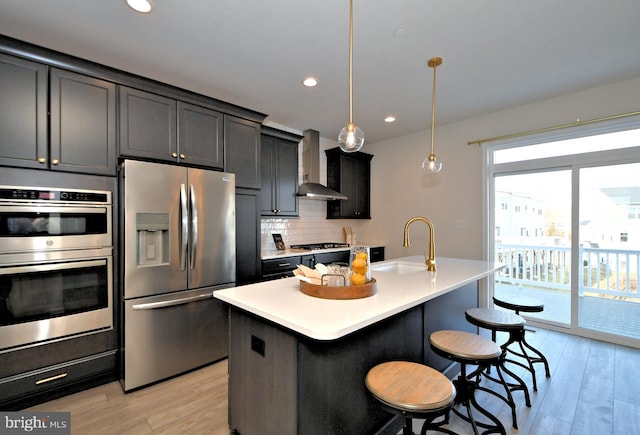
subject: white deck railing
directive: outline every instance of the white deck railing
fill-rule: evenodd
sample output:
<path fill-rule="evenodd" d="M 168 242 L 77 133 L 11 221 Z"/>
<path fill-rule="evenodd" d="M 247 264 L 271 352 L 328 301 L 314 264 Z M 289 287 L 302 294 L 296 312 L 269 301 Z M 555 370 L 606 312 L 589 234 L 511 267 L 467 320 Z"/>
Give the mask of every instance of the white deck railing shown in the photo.
<path fill-rule="evenodd" d="M 571 250 L 567 247 L 557 247 L 525 245 L 498 244 L 496 248 L 496 260 L 506 264 L 506 267 L 496 274 L 496 280 L 504 283 L 565 291 L 570 291 L 570 278 Z M 607 295 L 612 297 L 633 298 L 640 298 L 637 283 L 638 272 L 640 268 L 640 251 L 580 247 L 579 256 L 582 260 L 581 275 L 579 285 L 579 294 Z"/>

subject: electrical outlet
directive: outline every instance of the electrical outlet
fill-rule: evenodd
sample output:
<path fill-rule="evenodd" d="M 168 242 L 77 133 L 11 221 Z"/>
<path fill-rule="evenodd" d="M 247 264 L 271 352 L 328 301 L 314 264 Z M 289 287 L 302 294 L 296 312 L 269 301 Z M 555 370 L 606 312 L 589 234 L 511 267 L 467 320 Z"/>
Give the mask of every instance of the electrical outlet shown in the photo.
<path fill-rule="evenodd" d="M 456 219 L 455 223 L 455 227 L 457 230 L 461 230 L 465 229 L 465 220 L 463 219 Z"/>
<path fill-rule="evenodd" d="M 251 349 L 259 354 L 264 357 L 265 355 L 265 341 L 253 335 L 251 337 Z"/>

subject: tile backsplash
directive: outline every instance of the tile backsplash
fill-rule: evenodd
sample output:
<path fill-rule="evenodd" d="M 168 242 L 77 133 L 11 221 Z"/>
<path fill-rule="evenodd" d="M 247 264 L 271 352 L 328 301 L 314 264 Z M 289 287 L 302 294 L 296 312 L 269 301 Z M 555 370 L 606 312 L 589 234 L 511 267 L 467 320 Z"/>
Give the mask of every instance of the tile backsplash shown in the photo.
<path fill-rule="evenodd" d="M 323 242 L 344 242 L 345 238 L 342 230 L 343 226 L 350 226 L 357 235 L 358 220 L 326 219 L 326 201 L 299 199 L 299 218 L 261 218 L 261 236 L 262 250 L 272 250 L 276 248 L 271 234 L 276 233 L 281 234 L 286 245 Z"/>

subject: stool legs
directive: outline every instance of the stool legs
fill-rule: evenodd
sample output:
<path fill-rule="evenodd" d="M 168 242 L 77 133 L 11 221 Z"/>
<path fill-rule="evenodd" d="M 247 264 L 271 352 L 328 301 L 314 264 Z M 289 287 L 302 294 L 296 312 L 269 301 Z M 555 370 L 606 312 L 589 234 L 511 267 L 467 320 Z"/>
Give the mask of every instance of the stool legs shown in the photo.
<path fill-rule="evenodd" d="M 479 386 L 477 382 L 472 380 L 473 375 L 467 375 L 466 370 L 466 364 L 460 362 L 461 371 L 459 377 L 453 381 L 456 388 L 457 394 L 455 404 L 462 405 L 466 408 L 467 415 L 464 414 L 454 407 L 452 411 L 461 418 L 471 424 L 475 435 L 480 435 L 478 427 L 488 429 L 481 434 L 497 433 L 502 435 L 506 435 L 506 431 L 500 420 L 480 405 L 475 398 L 475 391 L 478 390 L 484 391 L 505 400 L 502 396 L 489 389 Z M 472 410 L 474 408 L 495 424 L 492 425 L 475 421 Z"/>
<path fill-rule="evenodd" d="M 508 341 L 500 346 L 507 352 L 522 358 L 526 361 L 527 365 L 523 364 L 522 362 L 511 359 L 505 357 L 505 361 L 519 366 L 529 371 L 532 375 L 533 390 L 537 392 L 537 387 L 536 372 L 533 363 L 543 363 L 546 377 L 550 377 L 550 373 L 548 361 L 542 353 L 526 342 L 525 334 L 525 330 L 520 330 L 510 331 Z M 514 350 L 509 347 L 512 343 L 517 343 L 520 349 L 520 352 Z M 535 356 L 529 355 L 526 349 L 528 349 L 535 354 Z M 492 336 L 495 342 L 495 331 L 492 331 Z"/>

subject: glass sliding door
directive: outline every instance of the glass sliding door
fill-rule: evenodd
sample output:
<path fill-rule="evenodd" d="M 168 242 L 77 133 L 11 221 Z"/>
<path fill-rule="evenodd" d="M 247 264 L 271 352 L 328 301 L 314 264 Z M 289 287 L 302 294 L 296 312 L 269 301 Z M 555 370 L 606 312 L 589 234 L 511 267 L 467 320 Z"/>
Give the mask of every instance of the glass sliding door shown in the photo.
<path fill-rule="evenodd" d="M 488 258 L 504 263 L 506 267 L 497 273 L 488 295 L 516 295 L 532 297 L 545 304 L 541 313 L 520 313 L 532 324 L 544 325 L 574 334 L 640 348 L 640 294 L 638 288 L 638 275 L 640 271 L 640 129 L 635 123 L 633 128 L 578 137 L 568 139 L 541 141 L 537 139 L 526 143 L 487 147 L 486 160 L 488 170 L 487 186 Z"/>
<path fill-rule="evenodd" d="M 494 223 L 495 230 L 494 247 L 496 259 L 508 266 L 495 275 L 494 296 L 516 296 L 514 295 L 533 297 L 546 305 L 544 311 L 526 315 L 537 320 L 568 327 L 571 317 L 571 170 L 555 170 L 550 171 L 514 174 L 496 176 L 494 180 Z"/>
<path fill-rule="evenodd" d="M 579 241 L 580 277 L 578 284 L 577 322 L 579 327 L 599 332 L 640 339 L 640 295 L 638 291 L 638 274 L 640 267 L 640 163 L 581 168 L 579 172 Z"/>

